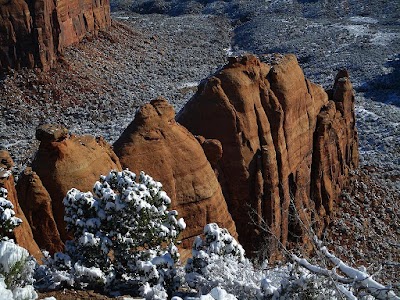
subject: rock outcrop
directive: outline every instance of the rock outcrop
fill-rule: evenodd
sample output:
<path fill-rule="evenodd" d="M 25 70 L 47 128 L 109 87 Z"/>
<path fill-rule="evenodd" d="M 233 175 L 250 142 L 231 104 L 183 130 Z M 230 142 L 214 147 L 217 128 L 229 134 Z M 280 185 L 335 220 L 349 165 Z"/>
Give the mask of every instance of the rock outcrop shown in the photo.
<path fill-rule="evenodd" d="M 218 181 L 210 164 L 200 144 L 192 134 L 186 129 L 175 122 L 175 113 L 173 108 L 166 100 L 159 98 L 143 106 L 137 113 L 134 119 L 114 145 L 114 150 L 121 162 L 122 166 L 128 168 L 136 173 L 142 170 L 163 184 L 163 188 L 172 200 L 172 208 L 178 210 L 180 217 L 184 218 L 188 228 L 182 234 L 183 248 L 191 248 L 194 237 L 202 233 L 204 227 L 207 223 L 215 222 L 229 230 L 233 236 L 237 236 L 235 226 L 230 215 Z M 210 156 L 217 160 L 221 150 L 218 146 L 219 142 L 203 140 L 203 144 L 211 144 L 207 149 L 216 149 L 216 153 L 212 154 L 208 151 Z"/>
<path fill-rule="evenodd" d="M 28 250 L 29 253 L 33 256 L 39 261 L 42 257 L 42 254 L 37 244 L 34 239 L 30 225 L 26 218 L 24 213 L 20 207 L 14 182 L 14 178 L 10 171 L 13 166 L 13 162 L 8 152 L 4 150 L 0 150 L 0 187 L 4 187 L 8 191 L 8 195 L 7 199 L 13 204 L 16 217 L 20 218 L 22 221 L 21 225 L 15 228 L 13 232 L 13 237 L 17 244 Z"/>
<path fill-rule="evenodd" d="M 20 193 L 20 200 L 24 207 L 25 214 L 30 217 L 31 224 L 38 236 L 43 235 L 42 241 L 54 249 L 60 248 L 62 244 L 58 241 L 57 232 L 50 232 L 37 230 L 41 221 L 38 217 L 42 216 L 49 226 L 53 226 L 53 220 L 55 221 L 61 240 L 65 241 L 68 237 L 64 220 L 64 206 L 62 202 L 68 190 L 74 187 L 83 191 L 92 191 L 93 185 L 102 174 L 107 174 L 111 169 L 122 170 L 118 158 L 112 150 L 110 145 L 102 138 L 95 138 L 91 136 L 75 136 L 66 134 L 66 129 L 61 126 L 47 125 L 38 128 L 36 136 L 40 139 L 39 149 L 32 163 L 33 174 L 29 168 L 18 183 L 17 188 Z M 37 214 L 38 205 L 44 208 L 43 212 Z M 47 196 L 47 192 L 51 199 L 51 204 Z"/>
<path fill-rule="evenodd" d="M 229 63 L 222 69 L 202 82 L 197 92 L 178 115 L 177 121 L 194 134 L 218 140 L 222 143 L 223 154 L 217 165 L 218 175 L 228 206 L 236 225 L 240 241 L 247 251 L 256 251 L 259 247 L 261 236 L 258 226 L 267 224 L 271 233 L 284 245 L 301 242 L 307 245 L 309 235 L 305 233 L 306 229 L 299 223 L 315 227 L 320 233 L 333 212 L 332 207 L 340 190 L 346 183 L 346 176 L 350 169 L 358 165 L 357 135 L 354 125 L 354 97 L 347 74 L 340 73 L 332 92 L 327 93 L 319 86 L 307 80 L 293 55 L 276 57 L 271 65 L 261 62 L 254 56 L 231 58 Z M 249 214 L 254 214 L 254 224 L 249 226 Z M 274 252 L 274 245 L 270 251 Z"/>
<path fill-rule="evenodd" d="M 18 198 L 21 199 L 20 204 L 23 211 L 26 212 L 26 217 L 31 227 L 33 234 L 35 240 L 41 249 L 46 249 L 49 253 L 53 254 L 60 251 L 64 252 L 64 244 L 61 238 L 55 221 L 53 216 L 52 201 L 50 196 L 39 177 L 32 169 L 28 167 L 19 179 L 17 187 Z"/>
<path fill-rule="evenodd" d="M 315 202 L 317 211 L 320 216 L 329 217 L 334 215 L 334 203 L 340 195 L 341 191 L 346 185 L 349 179 L 349 170 L 358 166 L 358 143 L 357 132 L 355 129 L 354 98 L 353 89 L 347 71 L 340 71 L 336 76 L 334 85 L 332 90 L 327 91 L 330 99 L 332 99 L 320 112 L 317 119 L 317 125 L 314 137 L 314 145 L 312 171 L 311 192 L 311 197 Z"/>
<path fill-rule="evenodd" d="M 95 34 L 100 30 L 108 28 L 111 24 L 109 0 L 62 0 L 58 1 L 52 0 L 4 0 L 0 2 L 0 71 L 10 68 L 15 68 L 26 67 L 31 68 L 36 66 L 46 70 L 52 67 L 60 54 L 62 54 L 64 48 L 82 40 L 88 33 Z"/>

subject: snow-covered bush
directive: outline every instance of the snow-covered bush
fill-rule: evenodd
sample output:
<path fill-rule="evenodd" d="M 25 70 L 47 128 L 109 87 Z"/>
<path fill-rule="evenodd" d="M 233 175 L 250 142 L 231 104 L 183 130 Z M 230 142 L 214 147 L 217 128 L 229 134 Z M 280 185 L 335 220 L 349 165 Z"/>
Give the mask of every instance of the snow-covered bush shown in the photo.
<path fill-rule="evenodd" d="M 36 262 L 33 257 L 30 256 L 27 250 L 15 244 L 13 240 L 9 240 L 3 239 L 0 243 L 0 299 L 9 299 L 22 300 L 37 299 L 37 294 L 32 285 L 34 281 L 33 275 L 36 266 Z M 12 295 L 11 297 L 1 298 L 1 295 Z"/>
<path fill-rule="evenodd" d="M 208 294 L 199 296 L 198 298 L 190 297 L 184 299 L 199 300 L 236 300 L 238 299 L 235 295 L 231 294 L 230 295 L 227 291 L 220 287 L 214 287 Z M 171 300 L 183 300 L 181 297 L 177 296 L 171 298 Z"/>
<path fill-rule="evenodd" d="M 13 204 L 7 200 L 8 191 L 4 188 L 0 188 L 0 299 L 28 300 L 37 298 L 37 294 L 32 285 L 34 281 L 33 275 L 36 264 L 36 262 L 34 258 L 30 256 L 27 250 L 15 244 L 13 240 L 7 238 L 7 235 L 11 233 L 14 229 L 22 223 L 21 219 L 17 218 L 13 209 Z"/>
<path fill-rule="evenodd" d="M 136 175 L 128 170 L 122 172 L 112 171 L 106 176 L 101 176 L 99 181 L 94 184 L 93 193 L 87 192 L 82 192 L 76 189 L 71 189 L 64 198 L 65 212 L 65 220 L 69 231 L 73 233 L 75 239 L 66 243 L 65 254 L 56 254 L 53 260 L 49 258 L 46 267 L 42 267 L 40 271 L 41 275 L 52 279 L 49 287 L 55 288 L 67 285 L 123 290 L 128 287 L 131 293 L 137 292 L 147 298 L 163 298 L 178 285 L 175 264 L 179 258 L 178 250 L 175 244 L 179 234 L 187 226 L 182 218 L 177 220 L 178 213 L 174 210 L 168 211 L 171 200 L 163 190 L 161 184 L 142 172 L 136 182 Z"/>
<path fill-rule="evenodd" d="M 256 299 L 261 297 L 261 291 L 259 285 L 263 273 L 255 269 L 250 261 L 244 257 L 244 251 L 242 247 L 229 233 L 226 229 L 220 228 L 214 222 L 205 226 L 204 231 L 205 238 L 197 237 L 194 242 L 192 252 L 192 258 L 188 259 L 185 269 L 186 273 L 185 279 L 189 286 L 196 289 L 203 294 L 207 294 L 214 288 L 219 286 L 235 296 L 239 299 Z"/>
<path fill-rule="evenodd" d="M 15 227 L 19 226 L 22 222 L 22 220 L 16 217 L 15 216 L 14 207 L 12 203 L 8 200 L 6 199 L 8 194 L 8 190 L 2 187 L 0 189 L 0 239 L 1 239 L 11 233 Z"/>

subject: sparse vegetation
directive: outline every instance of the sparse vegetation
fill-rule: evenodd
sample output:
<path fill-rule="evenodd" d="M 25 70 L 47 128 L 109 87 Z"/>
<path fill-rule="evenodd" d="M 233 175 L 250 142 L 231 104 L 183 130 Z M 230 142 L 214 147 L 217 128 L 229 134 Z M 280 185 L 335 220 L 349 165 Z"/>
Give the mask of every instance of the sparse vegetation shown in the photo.
<path fill-rule="evenodd" d="M 69 286 L 80 288 L 95 288 L 107 291 L 126 291 L 135 295 L 140 295 L 149 299 L 163 299 L 178 287 L 180 283 L 176 273 L 175 263 L 179 260 L 179 253 L 175 244 L 179 234 L 187 226 L 182 219 L 177 219 L 178 213 L 174 210 L 168 211 L 171 200 L 163 190 L 161 184 L 142 172 L 136 181 L 136 174 L 126 170 L 121 172 L 112 171 L 106 176 L 101 176 L 100 181 L 96 182 L 93 189 L 94 194 L 71 189 L 67 194 L 64 200 L 65 208 L 65 219 L 68 230 L 73 233 L 74 239 L 66 243 L 65 253 L 58 253 L 52 258 L 48 258 L 47 264 L 39 269 L 40 276 L 48 278 L 43 287 L 52 289 Z"/>

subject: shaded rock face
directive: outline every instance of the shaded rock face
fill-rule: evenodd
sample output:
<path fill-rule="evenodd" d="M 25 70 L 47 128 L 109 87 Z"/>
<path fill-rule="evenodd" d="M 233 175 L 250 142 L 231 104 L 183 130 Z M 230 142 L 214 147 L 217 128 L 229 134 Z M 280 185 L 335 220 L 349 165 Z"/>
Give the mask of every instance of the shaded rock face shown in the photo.
<path fill-rule="evenodd" d="M 349 171 L 353 168 L 358 167 L 358 141 L 357 132 L 355 128 L 354 97 L 352 86 L 347 71 L 342 71 L 337 74 L 334 85 L 332 90 L 327 91 L 331 99 L 328 104 L 320 112 L 317 119 L 317 126 L 314 136 L 314 146 L 312 170 L 311 197 L 315 202 L 317 211 L 320 216 L 330 216 L 334 215 L 334 203 L 340 195 L 342 187 L 345 187 L 349 179 Z"/>
<path fill-rule="evenodd" d="M 231 58 L 229 63 L 221 70 L 201 83 L 197 92 L 178 115 L 177 121 L 190 130 L 193 134 L 219 140 L 222 144 L 223 154 L 221 160 L 217 163 L 218 175 L 230 212 L 236 224 L 240 241 L 248 252 L 255 251 L 259 248 L 261 236 L 257 227 L 264 222 L 269 226 L 270 233 L 285 245 L 302 242 L 306 245 L 309 237 L 299 220 L 307 227 L 313 224 L 320 233 L 333 211 L 333 204 L 340 190 L 346 183 L 346 176 L 350 169 L 356 166 L 358 161 L 357 136 L 354 124 L 354 98 L 349 79 L 342 74 L 336 81 L 334 90 L 328 94 L 319 86 L 307 80 L 293 55 L 275 57 L 274 62 L 270 65 L 261 62 L 254 56 Z M 253 224 L 249 226 L 249 214 L 255 214 Z M 271 247 L 273 253 L 275 248 L 272 242 Z"/>
<path fill-rule="evenodd" d="M 17 68 L 21 66 L 33 67 L 35 62 L 33 49 L 35 48 L 32 27 L 32 17 L 27 3 L 23 0 L 16 0 L 12 1 L 0 1 L 0 61 L 2 69 L 9 67 L 13 68 Z"/>
<path fill-rule="evenodd" d="M 32 170 L 26 170 L 18 184 L 17 188 L 24 207 L 25 214 L 30 218 L 31 225 L 43 244 L 50 246 L 47 250 L 58 249 L 62 246 L 58 236 L 64 241 L 69 237 L 65 228 L 63 199 L 68 191 L 72 188 L 76 188 L 82 191 L 92 191 L 93 185 L 99 179 L 100 175 L 108 174 L 110 170 L 122 170 L 118 158 L 112 150 L 110 145 L 101 138 L 97 139 L 91 136 L 75 136 L 71 135 L 59 140 L 48 138 L 42 139 L 37 153 L 32 163 Z M 45 229 L 43 224 L 38 224 L 45 221 L 50 228 Z M 59 232 L 51 230 L 54 226 L 53 219 Z"/>
<path fill-rule="evenodd" d="M 8 196 L 7 199 L 13 204 L 16 217 L 20 218 L 22 220 L 22 224 L 14 229 L 13 233 L 16 243 L 28 250 L 29 253 L 33 256 L 39 261 L 42 257 L 42 254 L 36 242 L 35 242 L 31 228 L 19 203 L 14 183 L 14 178 L 12 174 L 8 174 L 6 177 L 4 173 L 0 177 L 0 187 L 6 188 L 8 192 Z M 0 170 L 5 170 L 10 171 L 13 166 L 13 162 L 8 152 L 4 150 L 0 150 Z"/>
<path fill-rule="evenodd" d="M 114 150 L 118 156 L 124 168 L 128 168 L 136 173 L 143 171 L 162 183 L 164 189 L 172 200 L 172 209 L 176 209 L 187 224 L 187 228 L 182 234 L 183 248 L 191 248 L 194 237 L 201 234 L 205 225 L 211 222 L 215 222 L 229 230 L 233 236 L 237 236 L 234 223 L 229 212 L 218 181 L 210 164 L 200 144 L 192 134 L 186 129 L 175 122 L 175 113 L 173 107 L 165 100 L 160 98 L 152 101 L 142 107 L 137 113 L 133 121 L 114 144 Z M 221 151 L 217 141 L 215 148 Z M 218 157 L 218 154 L 212 156 Z"/>
<path fill-rule="evenodd" d="M 51 0 L 12 0 L 8 1 L 0 1 L 0 69 L 3 71 L 8 68 L 32 67 L 37 66 L 46 70 L 52 67 L 60 53 L 61 55 L 64 48 L 74 43 L 81 41 L 86 34 L 91 33 L 95 34 L 100 30 L 105 29 L 111 25 L 109 0 L 63 0 L 59 1 Z"/>

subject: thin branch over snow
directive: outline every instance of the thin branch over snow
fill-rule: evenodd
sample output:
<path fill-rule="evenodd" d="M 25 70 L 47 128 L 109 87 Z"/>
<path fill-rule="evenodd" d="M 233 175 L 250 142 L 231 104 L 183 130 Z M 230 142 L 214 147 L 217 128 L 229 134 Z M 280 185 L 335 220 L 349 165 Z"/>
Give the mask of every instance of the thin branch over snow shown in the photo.
<path fill-rule="evenodd" d="M 400 298 L 389 288 L 379 283 L 372 278 L 372 276 L 365 272 L 351 267 L 338 258 L 325 247 L 320 247 L 320 251 L 335 265 L 335 268 L 331 270 L 309 263 L 306 259 L 302 259 L 292 254 L 292 259 L 300 265 L 312 272 L 318 274 L 335 279 L 340 283 L 349 284 L 351 283 L 357 289 L 363 289 L 378 299 L 387 300 L 400 300 Z M 356 299 L 354 295 L 344 287 L 339 285 L 338 287 L 342 293 L 343 293 L 350 299 Z M 345 276 L 338 275 L 335 270 L 337 267 Z"/>

